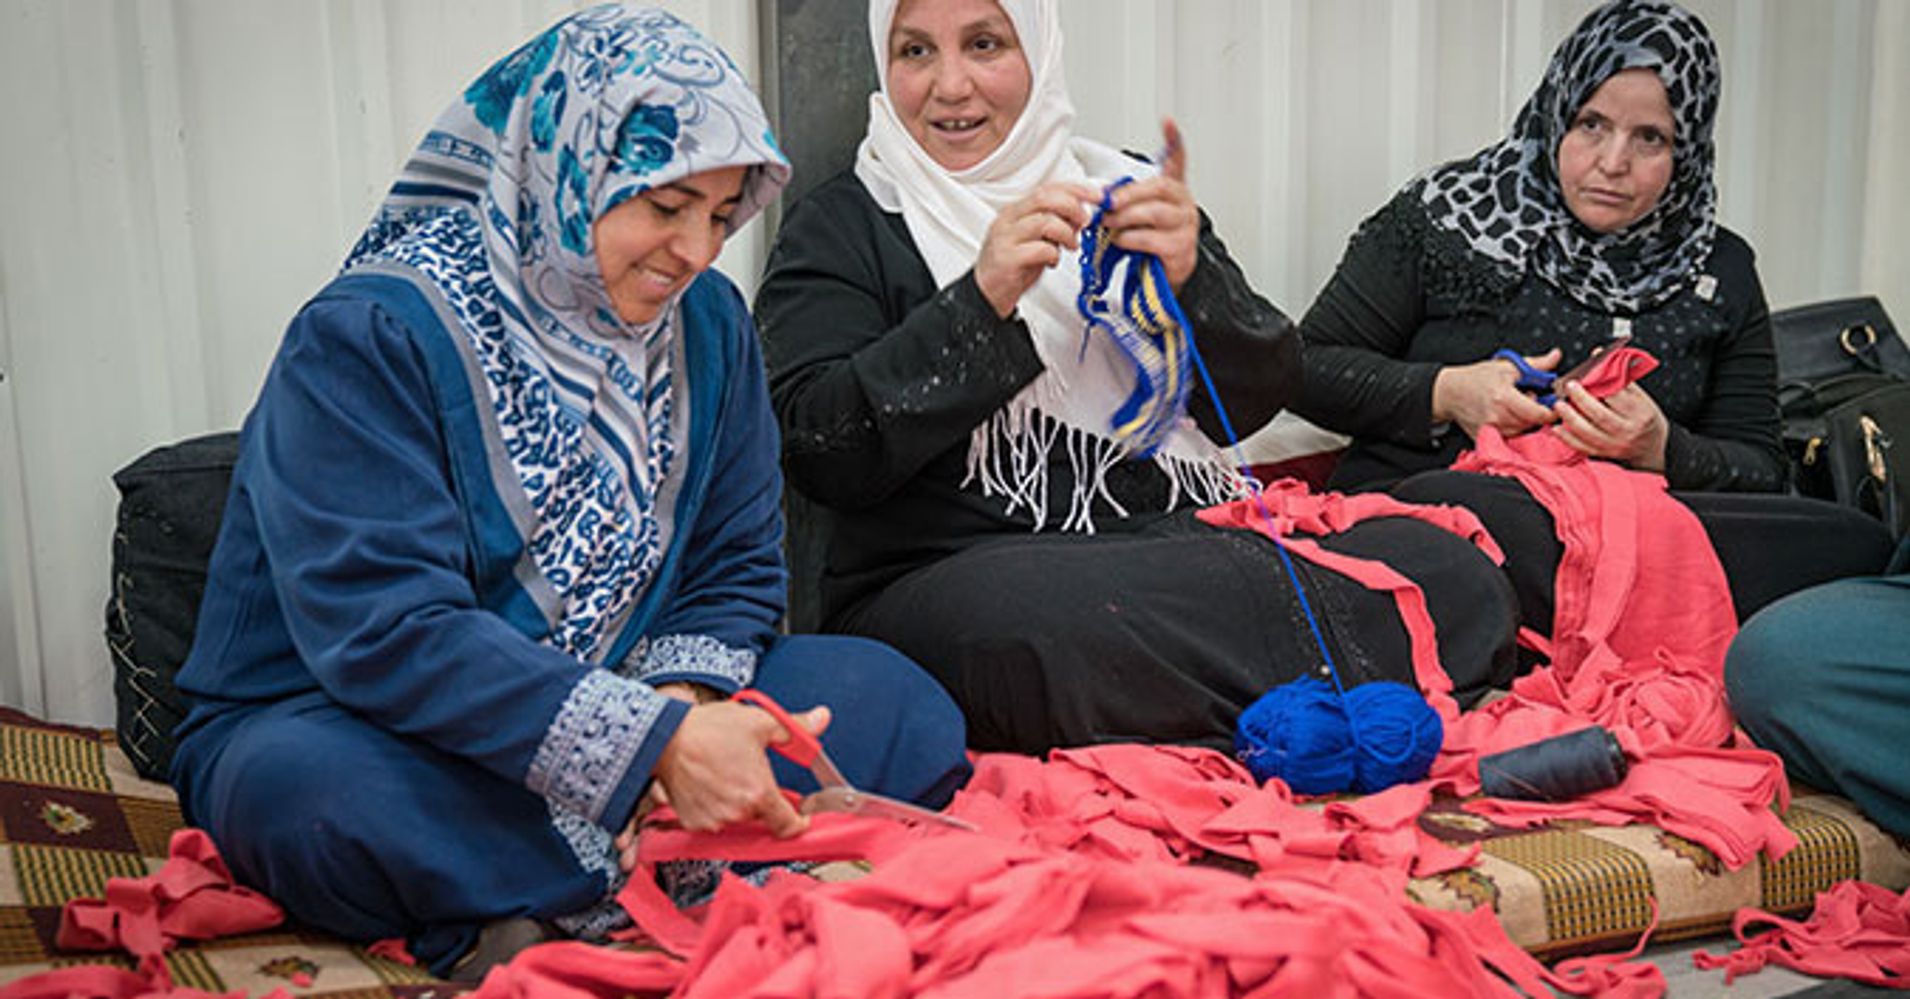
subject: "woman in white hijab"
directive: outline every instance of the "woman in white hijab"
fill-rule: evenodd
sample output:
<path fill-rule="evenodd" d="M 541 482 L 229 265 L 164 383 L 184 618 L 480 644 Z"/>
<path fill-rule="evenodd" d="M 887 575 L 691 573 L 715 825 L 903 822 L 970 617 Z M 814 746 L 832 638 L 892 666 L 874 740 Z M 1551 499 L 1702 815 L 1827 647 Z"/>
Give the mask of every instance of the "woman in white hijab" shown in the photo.
<path fill-rule="evenodd" d="M 1105 335 L 1090 335 L 1074 304 L 1081 289 L 1080 232 L 1111 182 L 1135 178 L 1111 194 L 1105 221 L 1114 246 L 1158 256 L 1237 432 L 1247 434 L 1270 419 L 1297 392 L 1298 342 L 1289 319 L 1255 292 L 1197 207 L 1186 181 L 1186 149 L 1169 120 L 1158 165 L 1073 135 L 1056 4 L 1044 0 L 871 0 L 870 29 L 880 82 L 854 169 L 818 187 L 788 213 L 756 304 L 791 484 L 794 626 L 885 637 L 929 668 L 967 709 L 971 747 L 1026 751 L 1121 738 L 1225 744 L 1240 708 L 1273 686 L 1319 667 L 1324 660 L 1271 544 L 1255 535 L 1225 533 L 1194 521 L 1189 511 L 1239 495 L 1245 485 L 1223 454 L 1223 417 L 1197 388 L 1182 419 L 1146 450 L 1111 433 L 1111 418 L 1135 386 L 1135 367 Z M 1464 690 L 1510 664 L 1510 598 L 1471 546 L 1420 523 L 1382 519 L 1327 540 L 1334 548 L 1390 561 L 1431 593 L 1446 666 Z M 1346 683 L 1410 677 L 1405 635 L 1389 598 L 1316 570 L 1307 583 Z"/>

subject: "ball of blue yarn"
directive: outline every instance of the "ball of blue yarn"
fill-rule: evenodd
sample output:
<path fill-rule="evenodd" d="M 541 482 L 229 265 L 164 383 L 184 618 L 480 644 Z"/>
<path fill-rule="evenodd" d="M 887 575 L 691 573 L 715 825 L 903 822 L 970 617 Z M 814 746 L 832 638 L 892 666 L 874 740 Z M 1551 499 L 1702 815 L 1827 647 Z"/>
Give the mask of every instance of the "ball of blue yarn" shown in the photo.
<path fill-rule="evenodd" d="M 1443 721 L 1417 689 L 1394 682 L 1375 682 L 1359 685 L 1346 693 L 1346 713 L 1355 729 L 1356 757 L 1355 790 L 1371 793 L 1425 778 L 1443 743 Z"/>
<path fill-rule="evenodd" d="M 1443 724 L 1418 691 L 1399 683 L 1375 682 L 1354 687 L 1342 700 L 1333 686 L 1310 675 L 1275 688 L 1255 701 L 1238 718 L 1235 737 L 1236 754 L 1258 781 L 1280 776 L 1296 793 L 1325 794 L 1351 790 L 1368 793 L 1424 778 L 1443 741 Z"/>

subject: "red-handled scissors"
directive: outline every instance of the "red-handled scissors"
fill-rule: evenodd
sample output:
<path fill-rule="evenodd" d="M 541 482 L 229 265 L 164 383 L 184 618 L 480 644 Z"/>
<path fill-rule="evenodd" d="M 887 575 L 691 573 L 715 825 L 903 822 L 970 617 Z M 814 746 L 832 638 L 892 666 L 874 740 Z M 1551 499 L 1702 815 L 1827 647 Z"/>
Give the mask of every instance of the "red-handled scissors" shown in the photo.
<path fill-rule="evenodd" d="M 794 762 L 810 769 L 821 789 L 803 798 L 785 789 L 784 793 L 802 814 L 837 812 L 884 818 L 910 823 L 929 824 L 974 831 L 976 827 L 964 820 L 904 801 L 857 789 L 849 783 L 824 750 L 818 738 L 767 695 L 755 689 L 745 689 L 734 694 L 732 700 L 753 705 L 770 713 L 789 735 L 785 741 L 771 744 L 770 748 Z"/>

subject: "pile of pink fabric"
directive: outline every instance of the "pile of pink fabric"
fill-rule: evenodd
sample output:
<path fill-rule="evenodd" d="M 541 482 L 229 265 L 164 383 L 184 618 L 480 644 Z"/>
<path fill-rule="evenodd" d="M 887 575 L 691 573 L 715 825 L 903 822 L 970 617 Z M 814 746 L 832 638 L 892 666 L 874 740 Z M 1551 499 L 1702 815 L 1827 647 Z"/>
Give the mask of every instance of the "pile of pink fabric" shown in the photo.
<path fill-rule="evenodd" d="M 125 951 L 137 960 L 136 972 L 103 965 L 81 965 L 30 976 L 3 989 L 6 999 L 242 999 L 243 993 L 220 995 L 175 985 L 162 955 L 183 940 L 205 940 L 271 928 L 283 922 L 283 911 L 268 898 L 235 883 L 211 840 L 199 829 L 181 829 L 169 840 L 169 859 L 157 873 L 141 878 L 110 878 L 103 899 L 78 899 L 65 905 L 55 943 L 64 950 Z M 291 999 L 282 989 L 276 989 L 264 999 Z"/>
<path fill-rule="evenodd" d="M 1724 968 L 1727 986 L 1740 975 L 1755 972 L 1769 964 L 1778 964 L 1811 975 L 1850 979 L 1882 987 L 1910 990 L 1910 892 L 1896 894 L 1872 884 L 1846 880 L 1818 896 L 1811 916 L 1802 923 L 1753 909 L 1742 909 L 1735 916 L 1732 930 L 1743 946 L 1722 956 L 1699 951 L 1693 958 L 1699 968 Z"/>
<path fill-rule="evenodd" d="M 1615 732 L 1632 763 L 1624 783 L 1562 804 L 1480 799 L 1466 807 L 1503 825 L 1519 827 L 1570 817 L 1609 825 L 1648 822 L 1709 847 L 1733 870 L 1763 851 L 1778 858 L 1796 843 L 1770 806 L 1788 807 L 1788 788 L 1777 756 L 1739 743 L 1725 697 L 1722 662 L 1737 623 L 1727 583 L 1708 537 L 1694 515 L 1666 492 L 1663 477 L 1585 458 L 1547 429 L 1508 440 L 1488 426 L 1454 468 L 1516 478 L 1552 514 L 1564 549 L 1555 582 L 1553 635 L 1523 637 L 1552 661 L 1516 680 L 1509 695 L 1471 712 L 1460 713 L 1433 643 L 1431 622 L 1417 588 L 1381 564 L 1321 561 L 1317 547 L 1289 533 L 1338 531 L 1368 516 L 1414 515 L 1474 541 L 1495 562 L 1504 557 L 1472 516 L 1463 510 L 1404 506 L 1382 496 L 1313 495 L 1295 486 L 1269 489 L 1263 501 L 1246 499 L 1201 513 L 1209 523 L 1255 530 L 1286 540 L 1292 553 L 1394 594 L 1413 643 L 1416 681 L 1445 724 L 1445 740 L 1431 773 L 1437 787 L 1463 796 L 1477 793 L 1479 757 L 1598 724 Z M 1657 363 L 1644 352 L 1628 347 L 1608 352 L 1582 382 L 1596 396 L 1610 395 L 1649 372 Z"/>
<path fill-rule="evenodd" d="M 1432 910 L 1406 901 L 1406 872 L 1451 869 L 1472 859 L 1427 837 L 1414 822 L 1428 791 L 1412 786 L 1350 802 L 1303 808 L 1276 782 L 1260 787 L 1226 756 L 1202 750 L 1113 746 L 1057 753 L 1047 762 L 1001 754 L 979 757 L 977 777 L 950 808 L 981 831 L 910 829 L 872 819 L 824 815 L 800 838 L 778 841 L 750 827 L 700 835 L 660 826 L 647 832 L 624 901 L 649 941 L 664 949 L 599 962 L 596 951 L 571 945 L 536 947 L 485 980 L 478 997 L 625 995 L 816 997 L 1434 996 L 1546 995 L 1546 985 L 1576 995 L 1644 997 L 1663 993 L 1658 969 L 1612 956 L 1574 961 L 1550 971 L 1510 942 L 1488 909 L 1466 915 Z M 711 857 L 760 861 L 868 859 L 874 870 L 855 880 L 831 883 L 779 872 L 761 888 L 727 877 L 709 904 L 691 913 L 677 912 L 653 885 L 655 863 Z M 1252 860 L 1262 868 L 1254 878 L 1187 862 L 1212 851 Z"/>
<path fill-rule="evenodd" d="M 1260 786 L 1235 760 L 1207 750 L 1126 745 L 1056 752 L 1046 761 L 1000 754 L 978 757 L 976 777 L 950 808 L 981 831 L 914 828 L 858 817 L 819 815 L 804 836 L 778 841 L 753 826 L 695 835 L 670 826 L 665 808 L 641 840 L 640 861 L 621 897 L 650 949 L 625 952 L 565 942 L 534 947 L 484 980 L 482 999 L 617 996 L 903 997 L 1385 996 L 1662 995 L 1662 975 L 1624 953 L 1565 962 L 1549 970 L 1511 943 L 1488 909 L 1457 915 L 1409 903 L 1407 879 L 1469 866 L 1476 856 L 1429 837 L 1416 823 L 1434 793 L 1474 794 L 1479 756 L 1598 723 L 1615 732 L 1633 762 L 1623 783 L 1571 802 L 1546 804 L 1479 799 L 1466 807 L 1513 826 L 1571 817 L 1612 825 L 1647 821 L 1708 846 L 1731 868 L 1795 845 L 1771 809 L 1785 804 L 1782 766 L 1773 755 L 1737 745 L 1721 682 L 1723 654 L 1736 626 L 1727 587 L 1701 526 L 1653 477 L 1582 459 L 1546 431 L 1507 441 L 1487 430 L 1461 468 L 1517 477 L 1555 515 L 1563 544 L 1554 635 L 1527 637 L 1552 659 L 1483 709 L 1462 713 L 1452 699 L 1421 592 L 1386 566 L 1343 558 L 1291 534 L 1336 532 L 1369 516 L 1410 515 L 1437 523 L 1500 555 L 1473 515 L 1458 509 L 1409 508 L 1383 497 L 1317 495 L 1294 483 L 1202 514 L 1207 520 L 1284 537 L 1295 554 L 1394 594 L 1412 641 L 1416 680 L 1447 726 L 1445 744 L 1428 780 L 1348 801 L 1302 803 L 1278 780 Z M 1837 897 L 1809 925 L 1783 923 L 1722 962 L 1735 973 L 1775 960 L 1806 969 L 1901 981 L 1910 947 L 1904 900 L 1872 893 Z M 655 887 L 656 864 L 709 857 L 746 862 L 869 860 L 871 874 L 839 883 L 777 872 L 761 888 L 727 877 L 707 905 L 682 913 Z M 1617 350 L 1585 382 L 1602 395 L 1642 375 L 1653 362 L 1635 351 Z M 1861 966 L 1835 956 L 1838 939 L 1870 941 Z M 1251 878 L 1209 865 L 1216 856 L 1256 869 Z"/>

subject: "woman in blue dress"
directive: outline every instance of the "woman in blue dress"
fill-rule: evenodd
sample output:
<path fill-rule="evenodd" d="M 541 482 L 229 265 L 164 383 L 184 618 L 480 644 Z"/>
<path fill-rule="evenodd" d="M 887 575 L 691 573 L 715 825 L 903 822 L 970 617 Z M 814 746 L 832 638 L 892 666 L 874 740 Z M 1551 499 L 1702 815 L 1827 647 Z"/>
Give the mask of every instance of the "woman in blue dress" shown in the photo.
<path fill-rule="evenodd" d="M 767 713 L 725 699 L 750 685 L 797 709 L 856 784 L 939 807 L 967 775 L 961 715 L 936 684 L 898 653 L 868 640 L 776 636 L 785 597 L 778 441 L 752 322 L 735 288 L 709 267 L 725 239 L 776 195 L 789 175 L 757 99 L 722 51 L 670 14 L 609 5 L 570 17 L 487 70 L 430 129 L 335 279 L 294 317 L 248 420 L 192 654 L 178 681 L 194 702 L 171 772 L 189 820 L 210 832 L 239 878 L 275 897 L 297 920 L 357 941 L 399 936 L 435 971 L 477 973 L 469 959 L 488 926 L 599 937 L 624 918 L 615 902 L 647 804 L 667 800 L 691 829 L 755 819 L 784 836 L 804 827 L 777 784 L 800 788 L 807 776 L 765 750 L 786 736 Z"/>

